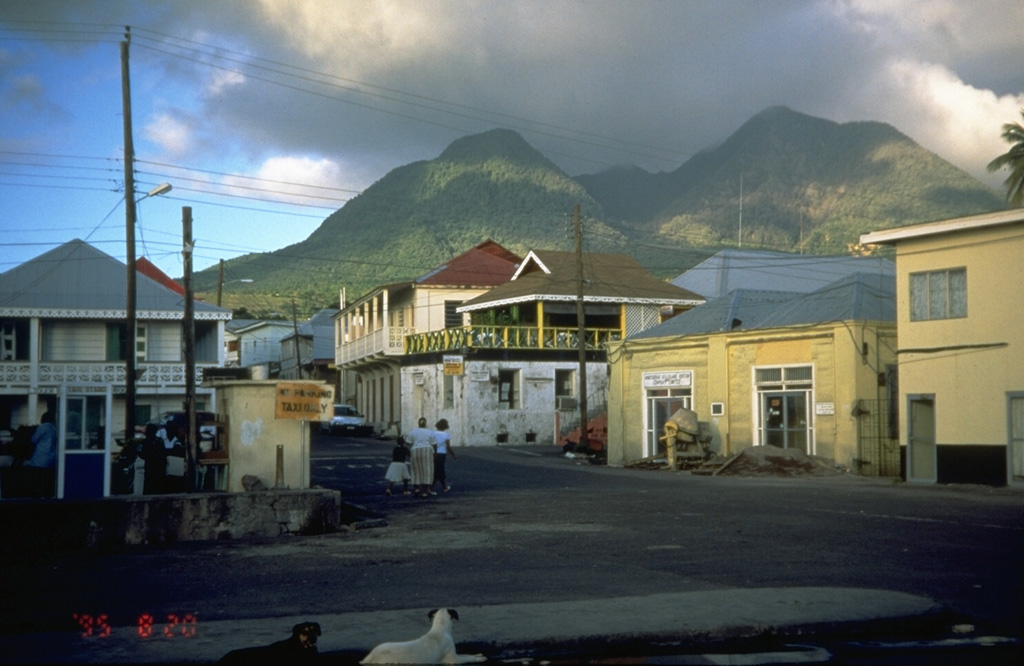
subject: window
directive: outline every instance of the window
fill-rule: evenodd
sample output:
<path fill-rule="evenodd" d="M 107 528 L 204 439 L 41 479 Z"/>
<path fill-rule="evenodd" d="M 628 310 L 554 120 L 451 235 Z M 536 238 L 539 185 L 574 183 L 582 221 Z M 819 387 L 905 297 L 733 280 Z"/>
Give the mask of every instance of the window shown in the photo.
<path fill-rule="evenodd" d="M 967 301 L 966 268 L 937 271 L 910 274 L 910 321 L 919 321 L 967 317 Z"/>
<path fill-rule="evenodd" d="M 519 370 L 499 370 L 498 375 L 499 399 L 499 409 L 520 409 L 519 378 Z"/>
<path fill-rule="evenodd" d="M 446 374 L 443 376 L 444 406 L 445 409 L 454 409 L 455 376 Z"/>
<path fill-rule="evenodd" d="M 444 321 L 445 328 L 459 328 L 463 326 L 463 316 L 455 311 L 463 303 L 460 301 L 450 301 L 446 300 L 444 303 L 445 312 Z"/>
<path fill-rule="evenodd" d="M 27 321 L 5 321 L 0 323 L 0 361 L 24 360 L 28 358 L 29 326 Z"/>

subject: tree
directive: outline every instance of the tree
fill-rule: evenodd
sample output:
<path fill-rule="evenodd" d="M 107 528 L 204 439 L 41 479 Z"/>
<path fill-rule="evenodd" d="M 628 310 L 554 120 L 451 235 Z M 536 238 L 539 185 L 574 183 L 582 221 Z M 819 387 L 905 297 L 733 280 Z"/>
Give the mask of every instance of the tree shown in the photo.
<path fill-rule="evenodd" d="M 1019 123 L 1008 123 L 1003 125 L 1002 132 L 1003 139 L 1012 145 L 1008 151 L 992 160 L 987 167 L 989 171 L 996 171 L 1005 167 L 1009 168 L 1010 174 L 1004 182 L 1007 188 L 1007 201 L 1013 206 L 1024 206 L 1024 127 Z M 1020 112 L 1024 118 L 1024 108 Z"/>

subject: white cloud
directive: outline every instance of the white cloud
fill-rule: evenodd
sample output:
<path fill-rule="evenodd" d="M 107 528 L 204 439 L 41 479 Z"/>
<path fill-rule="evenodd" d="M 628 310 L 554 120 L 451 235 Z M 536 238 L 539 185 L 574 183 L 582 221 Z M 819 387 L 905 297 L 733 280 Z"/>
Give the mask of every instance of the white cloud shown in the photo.
<path fill-rule="evenodd" d="M 179 158 L 187 154 L 191 146 L 192 134 L 190 127 L 184 122 L 168 113 L 159 113 L 145 126 L 144 133 L 146 138 L 158 145 L 171 156 Z"/>
<path fill-rule="evenodd" d="M 226 186 L 236 195 L 249 197 L 256 196 L 281 202 L 336 208 L 340 208 L 344 200 L 353 197 L 356 186 L 353 178 L 339 162 L 325 158 L 317 159 L 306 157 L 273 157 L 264 161 L 252 176 L 239 175 L 225 178 L 222 184 Z"/>

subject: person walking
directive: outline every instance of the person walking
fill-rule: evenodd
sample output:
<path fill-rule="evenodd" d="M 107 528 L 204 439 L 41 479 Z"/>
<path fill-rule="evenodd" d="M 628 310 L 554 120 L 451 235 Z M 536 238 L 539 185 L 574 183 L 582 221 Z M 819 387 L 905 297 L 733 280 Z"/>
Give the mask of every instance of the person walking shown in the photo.
<path fill-rule="evenodd" d="M 418 421 L 418 427 L 411 430 L 408 434 L 412 442 L 411 453 L 413 492 L 422 497 L 428 497 L 433 484 L 434 468 L 434 432 L 427 427 L 427 420 L 421 416 Z"/>
<path fill-rule="evenodd" d="M 454 460 L 457 457 L 451 443 L 451 435 L 448 431 L 449 427 L 448 421 L 442 418 L 436 423 L 434 435 L 435 439 L 434 474 L 433 481 L 431 485 L 431 493 L 435 484 L 440 483 L 442 493 L 449 493 L 450 487 L 446 480 L 446 472 L 445 468 L 446 458 L 449 453 Z"/>
<path fill-rule="evenodd" d="M 385 474 L 385 478 L 388 483 L 386 491 L 387 496 L 392 494 L 395 482 L 403 482 L 403 494 L 407 495 L 411 494 L 409 487 L 409 483 L 412 477 L 409 464 L 410 452 L 406 445 L 404 438 L 398 436 L 396 444 L 392 452 L 392 461 Z"/>

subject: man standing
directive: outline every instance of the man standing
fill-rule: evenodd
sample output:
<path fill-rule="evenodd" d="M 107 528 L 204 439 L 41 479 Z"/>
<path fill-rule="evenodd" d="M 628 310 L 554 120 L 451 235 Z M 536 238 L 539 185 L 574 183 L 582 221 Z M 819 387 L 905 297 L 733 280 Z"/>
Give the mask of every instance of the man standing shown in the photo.
<path fill-rule="evenodd" d="M 33 498 L 50 497 L 54 496 L 57 434 L 54 413 L 47 410 L 41 417 L 41 422 L 32 435 L 31 440 L 33 451 L 31 457 L 24 463 L 29 493 Z"/>

